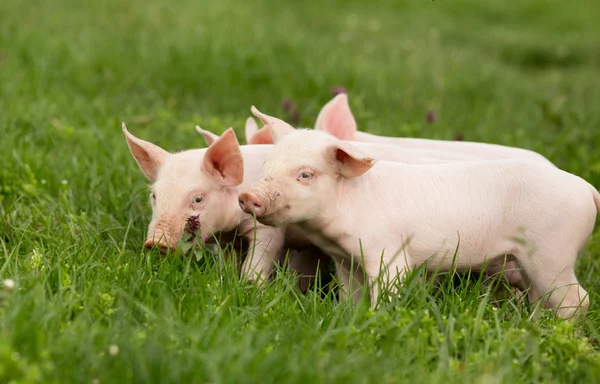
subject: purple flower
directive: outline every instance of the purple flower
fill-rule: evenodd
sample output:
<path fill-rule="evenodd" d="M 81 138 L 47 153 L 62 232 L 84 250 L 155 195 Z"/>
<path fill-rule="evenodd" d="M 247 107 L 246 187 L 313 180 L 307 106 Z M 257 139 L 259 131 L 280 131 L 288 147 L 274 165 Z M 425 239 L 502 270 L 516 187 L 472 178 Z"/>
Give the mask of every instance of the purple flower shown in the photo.
<path fill-rule="evenodd" d="M 342 86 L 336 86 L 331 88 L 331 92 L 333 96 L 337 96 L 338 94 L 347 93 L 346 88 Z"/>
<path fill-rule="evenodd" d="M 282 102 L 282 107 L 284 111 L 288 111 L 294 108 L 295 108 L 294 102 L 292 100 L 285 98 Z"/>
<path fill-rule="evenodd" d="M 191 234 L 194 234 L 199 230 L 200 226 L 200 221 L 199 217 L 200 215 L 199 214 L 195 216 L 190 216 L 187 221 L 185 228 L 185 231 Z"/>
<path fill-rule="evenodd" d="M 436 113 L 432 111 L 428 111 L 425 116 L 426 119 L 428 123 L 433 124 L 437 119 L 437 115 Z"/>
<path fill-rule="evenodd" d="M 285 98 L 282 102 L 282 108 L 287 114 L 287 118 L 291 123 L 295 124 L 299 123 L 300 119 L 300 114 L 294 102 L 290 99 Z"/>

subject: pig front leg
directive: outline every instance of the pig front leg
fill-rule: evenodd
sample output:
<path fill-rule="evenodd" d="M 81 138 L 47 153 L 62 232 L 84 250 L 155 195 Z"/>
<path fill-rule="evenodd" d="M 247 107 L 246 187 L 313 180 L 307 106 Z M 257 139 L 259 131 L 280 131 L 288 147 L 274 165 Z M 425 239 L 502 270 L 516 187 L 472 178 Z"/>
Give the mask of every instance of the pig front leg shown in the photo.
<path fill-rule="evenodd" d="M 369 287 L 371 308 L 375 309 L 378 304 L 381 288 L 386 288 L 388 293 L 393 295 L 397 294 L 397 288 L 398 280 L 400 280 L 405 276 L 406 272 L 408 256 L 405 249 L 391 256 L 385 258 L 385 253 L 375 252 L 364 252 L 364 267 Z"/>
<path fill-rule="evenodd" d="M 248 252 L 241 269 L 242 275 L 252 280 L 258 277 L 264 281 L 267 281 L 281 251 L 284 244 L 285 228 L 280 228 L 268 227 L 257 223 L 256 227 L 245 236 L 249 243 L 249 247 Z"/>
<path fill-rule="evenodd" d="M 319 271 L 327 264 L 329 257 L 322 252 L 318 247 L 308 247 L 310 248 L 300 250 L 296 249 L 288 249 L 288 252 L 282 252 L 279 262 L 286 263 L 286 255 L 289 270 L 296 274 L 298 279 L 298 285 L 301 291 L 305 293 L 316 278 Z"/>

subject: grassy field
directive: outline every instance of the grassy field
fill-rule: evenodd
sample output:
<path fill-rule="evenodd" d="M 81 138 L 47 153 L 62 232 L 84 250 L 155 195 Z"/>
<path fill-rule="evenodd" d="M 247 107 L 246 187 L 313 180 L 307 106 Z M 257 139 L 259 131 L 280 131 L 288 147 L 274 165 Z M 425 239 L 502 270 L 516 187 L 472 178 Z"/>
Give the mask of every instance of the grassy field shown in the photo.
<path fill-rule="evenodd" d="M 562 168 L 600 186 L 600 42 L 600 2 L 473 0 L 435 1 L 190 1 L 149 0 L 145 1 L 4 0 L 0 2 L 0 278 L 15 281 L 0 287 L 0 383 L 395 383 L 400 382 L 447 383 L 596 382 L 600 376 L 600 280 L 600 236 L 597 230 L 577 264 L 577 274 L 593 301 L 580 337 L 573 337 L 573 325 L 546 314 L 539 322 L 530 321 L 531 309 L 511 297 L 497 302 L 476 279 L 457 276 L 444 279 L 441 288 L 409 280 L 396 301 L 373 313 L 364 302 L 356 306 L 337 302 L 330 293 L 299 293 L 284 272 L 265 290 L 245 284 L 227 262 L 146 253 L 142 246 L 150 214 L 146 181 L 129 153 L 119 123 L 124 120 L 132 133 L 172 151 L 205 145 L 193 128 L 195 124 L 219 133 L 233 125 L 243 141 L 243 123 L 253 103 L 263 112 L 290 119 L 280 104 L 290 98 L 298 107 L 299 125 L 312 126 L 320 107 L 331 98 L 331 87 L 345 86 L 361 130 L 389 135 L 482 141 L 525 147 L 538 151 Z M 429 110 L 438 116 L 433 125 L 424 118 Z"/>

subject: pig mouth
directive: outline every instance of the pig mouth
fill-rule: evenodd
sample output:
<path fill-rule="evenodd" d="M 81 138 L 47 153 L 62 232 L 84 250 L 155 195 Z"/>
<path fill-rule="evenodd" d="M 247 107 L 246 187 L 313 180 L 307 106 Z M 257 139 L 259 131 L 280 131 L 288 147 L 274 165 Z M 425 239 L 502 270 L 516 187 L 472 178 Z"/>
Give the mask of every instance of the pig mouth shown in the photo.
<path fill-rule="evenodd" d="M 280 214 L 282 210 L 278 210 L 273 212 L 264 214 L 256 217 L 256 220 L 262 224 L 269 226 L 276 227 L 280 226 L 285 225 L 287 224 Z"/>

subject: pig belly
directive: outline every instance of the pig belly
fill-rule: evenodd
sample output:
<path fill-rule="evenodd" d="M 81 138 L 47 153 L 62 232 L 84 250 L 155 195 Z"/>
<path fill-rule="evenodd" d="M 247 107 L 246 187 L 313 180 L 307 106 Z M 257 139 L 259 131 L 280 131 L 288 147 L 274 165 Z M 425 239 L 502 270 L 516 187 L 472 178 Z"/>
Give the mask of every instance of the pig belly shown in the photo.
<path fill-rule="evenodd" d="M 463 272 L 473 269 L 480 269 L 483 265 L 506 255 L 512 255 L 516 244 L 510 240 L 510 236 L 504 235 L 499 236 L 499 230 L 481 233 L 481 230 L 468 232 L 468 229 L 452 235 L 442 236 L 420 235 L 415 233 L 412 240 L 407 249 L 410 260 L 414 266 L 419 266 L 427 262 L 427 269 L 447 271 L 454 269 L 459 272 Z"/>

